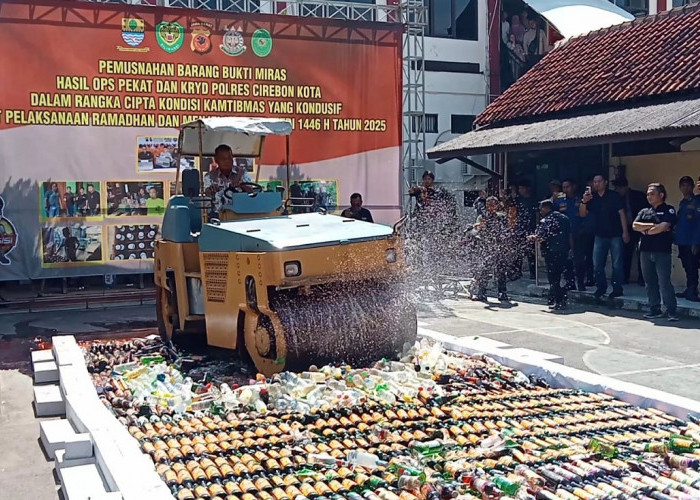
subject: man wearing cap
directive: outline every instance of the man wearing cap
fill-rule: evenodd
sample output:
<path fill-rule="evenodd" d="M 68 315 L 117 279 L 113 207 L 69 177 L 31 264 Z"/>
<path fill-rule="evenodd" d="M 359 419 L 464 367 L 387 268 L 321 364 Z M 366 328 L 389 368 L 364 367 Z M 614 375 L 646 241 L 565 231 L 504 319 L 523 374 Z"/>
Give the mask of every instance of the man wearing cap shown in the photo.
<path fill-rule="evenodd" d="M 646 196 L 642 191 L 634 190 L 629 187 L 629 183 L 626 177 L 617 177 L 613 182 L 614 187 L 617 192 L 621 196 L 626 217 L 630 239 L 623 246 L 624 284 L 628 284 L 630 276 L 632 261 L 639 244 L 641 233 L 632 230 L 632 224 L 637 214 L 644 208 L 648 207 Z M 638 281 L 641 286 L 644 282 L 642 276 L 640 260 L 638 259 L 637 271 Z"/>
<path fill-rule="evenodd" d="M 683 196 L 679 205 L 677 223 L 675 227 L 675 235 L 674 242 L 678 247 L 678 256 L 683 266 L 686 276 L 686 288 L 684 292 L 677 294 L 677 296 L 695 302 L 700 302 L 698 295 L 698 268 L 700 264 L 700 196 L 693 194 L 693 190 L 695 183 L 691 177 L 685 176 L 679 180 L 679 188 Z"/>
<path fill-rule="evenodd" d="M 551 199 L 541 200 L 539 205 L 541 218 L 534 234 L 528 236 L 528 240 L 532 242 L 537 241 L 541 243 L 541 247 L 547 270 L 548 281 L 550 285 L 549 295 L 550 301 L 554 303 L 551 307 L 557 310 L 565 309 L 567 304 L 567 290 L 561 287 L 561 279 L 572 244 L 569 219 L 560 212 L 553 210 L 553 203 Z"/>

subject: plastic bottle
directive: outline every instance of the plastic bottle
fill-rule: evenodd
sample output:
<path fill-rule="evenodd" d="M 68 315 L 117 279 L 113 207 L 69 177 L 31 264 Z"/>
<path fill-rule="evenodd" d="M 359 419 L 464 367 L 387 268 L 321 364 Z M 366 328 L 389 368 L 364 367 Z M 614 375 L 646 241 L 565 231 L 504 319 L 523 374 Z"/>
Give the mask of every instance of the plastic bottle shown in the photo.
<path fill-rule="evenodd" d="M 387 462 L 380 460 L 378 456 L 370 453 L 361 452 L 356 450 L 351 450 L 347 455 L 346 462 L 353 467 L 360 466 L 370 469 L 374 469 L 381 466 L 386 465 Z"/>

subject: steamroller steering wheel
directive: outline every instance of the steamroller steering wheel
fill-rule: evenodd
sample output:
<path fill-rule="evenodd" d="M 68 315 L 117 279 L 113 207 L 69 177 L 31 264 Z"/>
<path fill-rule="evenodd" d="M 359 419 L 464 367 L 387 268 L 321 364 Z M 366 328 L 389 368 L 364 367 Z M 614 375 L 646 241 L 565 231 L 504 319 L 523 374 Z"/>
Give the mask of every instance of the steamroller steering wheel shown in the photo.
<path fill-rule="evenodd" d="M 264 191 L 264 187 L 261 185 L 257 183 L 251 182 L 242 182 L 241 181 L 240 186 L 246 186 L 244 185 L 252 186 L 253 188 L 253 193 L 259 193 Z"/>

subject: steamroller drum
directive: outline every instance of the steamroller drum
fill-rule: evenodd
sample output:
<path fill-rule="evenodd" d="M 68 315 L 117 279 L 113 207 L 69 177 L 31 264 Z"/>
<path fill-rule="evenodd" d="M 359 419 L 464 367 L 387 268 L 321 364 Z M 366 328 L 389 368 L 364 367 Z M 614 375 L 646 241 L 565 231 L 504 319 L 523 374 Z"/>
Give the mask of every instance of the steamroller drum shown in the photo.
<path fill-rule="evenodd" d="M 172 293 L 163 287 L 158 286 L 156 289 L 156 305 L 157 327 L 160 335 L 164 342 L 171 341 L 179 322 L 176 300 Z"/>
<path fill-rule="evenodd" d="M 265 338 L 257 339 L 254 346 L 247 344 L 250 336 L 246 336 L 246 346 L 255 361 L 263 353 L 268 359 L 276 359 L 275 372 L 283 369 L 297 371 L 307 369 L 311 364 L 320 366 L 331 362 L 365 366 L 382 358 L 396 358 L 408 346 L 413 345 L 417 337 L 417 320 L 415 310 L 408 298 L 402 285 L 370 282 L 362 282 L 313 288 L 310 295 L 296 294 L 284 294 L 273 297 L 270 305 L 277 318 L 267 319 L 263 315 L 256 326 L 257 335 Z M 282 328 L 282 342 L 277 339 Z M 271 365 L 267 363 L 265 367 L 268 371 Z"/>

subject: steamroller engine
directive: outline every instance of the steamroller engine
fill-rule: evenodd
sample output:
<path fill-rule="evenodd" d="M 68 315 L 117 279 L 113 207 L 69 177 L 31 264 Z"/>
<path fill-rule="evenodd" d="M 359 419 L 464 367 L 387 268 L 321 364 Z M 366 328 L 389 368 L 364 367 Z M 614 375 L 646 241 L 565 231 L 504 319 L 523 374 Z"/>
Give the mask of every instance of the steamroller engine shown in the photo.
<path fill-rule="evenodd" d="M 155 257 L 156 304 L 159 329 L 163 338 L 175 340 L 179 331 L 200 332 L 210 346 L 247 351 L 258 370 L 267 376 L 285 370 L 302 370 L 313 364 L 321 365 L 331 362 L 364 363 L 397 356 L 405 346 L 415 343 L 417 332 L 416 315 L 405 288 L 406 272 L 401 241 L 395 228 L 324 213 L 289 214 L 292 203 L 282 195 L 289 192 L 289 178 L 285 190 L 265 191 L 261 185 L 249 181 L 245 192 L 226 189 L 216 214 L 211 211 L 216 200 L 201 192 L 203 172 L 195 168 L 183 170 L 176 194 L 169 201 L 163 221 L 162 240 L 157 243 Z M 184 125 L 180 133 L 179 154 L 203 158 L 221 144 L 226 144 L 243 157 L 260 157 L 264 137 L 282 134 L 288 142 L 291 126 L 286 121 L 248 118 L 213 118 L 200 120 Z"/>

